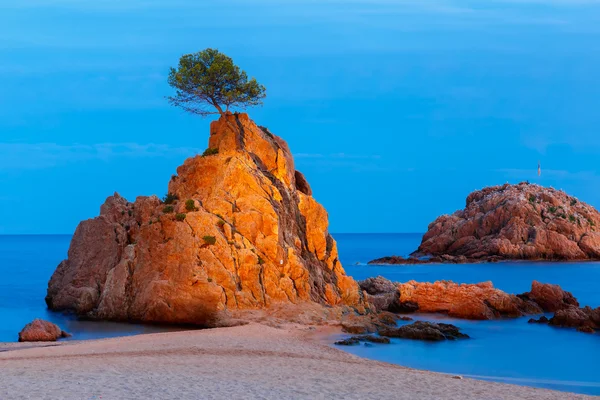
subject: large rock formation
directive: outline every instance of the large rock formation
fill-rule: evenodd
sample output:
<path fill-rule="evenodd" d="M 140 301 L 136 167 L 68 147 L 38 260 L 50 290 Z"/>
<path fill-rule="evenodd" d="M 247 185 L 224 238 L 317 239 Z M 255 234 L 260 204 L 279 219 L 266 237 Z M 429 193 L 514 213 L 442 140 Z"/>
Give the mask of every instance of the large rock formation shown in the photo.
<path fill-rule="evenodd" d="M 467 197 L 465 209 L 437 218 L 429 227 L 415 255 L 422 256 L 464 256 L 472 260 L 499 259 L 552 260 L 577 260 L 600 259 L 600 233 L 596 229 L 600 221 L 600 213 L 594 208 L 561 191 L 532 184 L 522 183 L 515 185 L 496 186 L 473 192 Z"/>
<path fill-rule="evenodd" d="M 312 198 L 310 187 L 302 174 L 295 170 L 293 158 L 285 142 L 249 119 L 246 114 L 229 114 L 212 123 L 208 151 L 186 160 L 168 184 L 169 195 L 164 203 L 156 197 L 138 197 L 133 204 L 117 194 L 108 198 L 96 218 L 82 222 L 76 230 L 66 260 L 61 263 L 50 280 L 46 300 L 49 307 L 55 310 L 71 310 L 82 316 L 100 319 L 213 325 L 231 310 L 252 310 L 269 308 L 273 304 L 310 302 L 330 306 L 349 306 L 360 312 L 364 311 L 363 296 L 356 282 L 346 275 L 338 258 L 336 243 L 328 233 L 328 218 L 325 209 Z"/>
<path fill-rule="evenodd" d="M 366 291 L 368 299 L 376 311 L 403 312 L 442 313 L 458 318 L 480 320 L 486 320 L 504 317 L 517 317 L 557 311 L 575 307 L 579 304 L 572 294 L 564 291 L 558 285 L 544 284 L 534 281 L 531 292 L 516 295 L 508 294 L 494 287 L 490 281 L 476 284 L 459 284 L 449 281 L 437 281 L 433 283 L 411 281 L 404 283 L 394 283 L 382 277 L 376 277 L 359 282 L 362 289 Z"/>

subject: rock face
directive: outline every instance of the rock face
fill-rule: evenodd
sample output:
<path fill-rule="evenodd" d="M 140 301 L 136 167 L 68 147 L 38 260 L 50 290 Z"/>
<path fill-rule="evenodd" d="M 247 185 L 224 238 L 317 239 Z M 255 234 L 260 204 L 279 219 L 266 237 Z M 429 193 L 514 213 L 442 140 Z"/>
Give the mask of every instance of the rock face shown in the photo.
<path fill-rule="evenodd" d="M 19 334 L 19 342 L 41 342 L 56 341 L 61 338 L 65 338 L 71 336 L 71 335 L 63 331 L 56 325 L 47 321 L 39 319 L 36 319 L 25 326 Z"/>
<path fill-rule="evenodd" d="M 244 114 L 229 114 L 211 124 L 209 151 L 186 160 L 168 184 L 168 196 L 163 202 L 156 197 L 139 197 L 132 204 L 117 194 L 108 198 L 101 208 L 99 217 L 82 222 L 76 229 L 66 260 L 60 264 L 50 280 L 46 300 L 52 310 L 71 310 L 82 316 L 100 319 L 189 324 L 212 326 L 231 310 L 265 309 L 274 304 L 312 302 L 328 306 L 348 306 L 360 312 L 365 312 L 363 296 L 356 282 L 346 275 L 338 258 L 336 243 L 328 233 L 328 219 L 326 210 L 311 197 L 310 185 L 294 167 L 294 162 L 287 143 L 264 128 L 260 128 Z"/>
<path fill-rule="evenodd" d="M 533 318 L 529 319 L 528 322 L 528 323 L 532 323 L 545 324 L 549 323 L 549 319 L 545 316 L 543 316 L 538 319 L 537 320 Z"/>
<path fill-rule="evenodd" d="M 559 285 L 543 284 L 537 281 L 533 281 L 531 291 L 523 294 L 521 297 L 526 298 L 535 302 L 546 312 L 553 312 L 573 307 L 571 306 L 579 307 L 579 303 L 575 297 L 569 292 L 564 291 Z"/>
<path fill-rule="evenodd" d="M 491 281 L 477 284 L 459 284 L 449 281 L 439 281 L 432 283 L 411 281 L 404 283 L 394 283 L 382 277 L 376 277 L 359 282 L 361 288 L 367 292 L 367 297 L 376 311 L 442 313 L 458 318 L 480 320 L 486 320 L 504 317 L 517 317 L 538 314 L 577 307 L 578 303 L 571 293 L 563 291 L 558 285 L 544 284 L 534 281 L 530 292 L 518 295 L 508 294 L 493 287 Z"/>
<path fill-rule="evenodd" d="M 443 215 L 430 224 L 419 248 L 413 255 L 418 256 L 459 256 L 466 257 L 468 261 L 508 259 L 533 260 L 581 260 L 600 259 L 600 234 L 597 230 L 600 223 L 600 213 L 592 207 L 561 191 L 532 184 L 522 183 L 517 185 L 508 185 L 489 187 L 472 193 L 467 197 L 465 209 L 458 211 L 451 215 Z"/>
<path fill-rule="evenodd" d="M 388 337 L 401 338 L 417 340 L 433 341 L 452 340 L 469 338 L 469 336 L 460 332 L 459 328 L 450 324 L 418 321 L 408 325 L 402 326 L 398 328 L 385 328 L 380 330 L 379 333 L 381 336 Z"/>

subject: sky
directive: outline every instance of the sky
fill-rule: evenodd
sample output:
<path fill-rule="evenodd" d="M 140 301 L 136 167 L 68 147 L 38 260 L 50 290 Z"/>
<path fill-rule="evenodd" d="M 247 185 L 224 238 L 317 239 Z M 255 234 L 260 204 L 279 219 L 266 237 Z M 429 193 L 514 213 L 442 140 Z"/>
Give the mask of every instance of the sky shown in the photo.
<path fill-rule="evenodd" d="M 289 142 L 298 169 L 305 174 L 318 201 L 329 211 L 331 232 L 424 232 L 436 216 L 461 209 L 469 192 L 487 186 L 527 180 L 566 191 L 582 200 L 600 208 L 600 111 L 600 0 L 237 0 L 219 1 L 177 0 L 95 0 L 0 0 L 0 234 L 72 233 L 80 220 L 95 217 L 106 197 L 117 192 L 133 201 L 137 195 L 166 194 L 168 180 L 183 160 L 207 148 L 210 120 L 190 115 L 170 106 L 164 97 L 173 93 L 167 83 L 168 70 L 184 54 L 212 47 L 230 55 L 239 66 L 268 88 L 263 107 L 248 110 L 252 118 Z M 542 177 L 537 177 L 538 160 L 542 166 Z"/>

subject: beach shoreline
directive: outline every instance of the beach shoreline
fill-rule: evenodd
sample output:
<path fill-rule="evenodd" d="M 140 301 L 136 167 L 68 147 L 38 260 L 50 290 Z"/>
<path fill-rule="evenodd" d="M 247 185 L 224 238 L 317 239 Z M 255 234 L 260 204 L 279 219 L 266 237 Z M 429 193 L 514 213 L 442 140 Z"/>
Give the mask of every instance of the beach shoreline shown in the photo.
<path fill-rule="evenodd" d="M 419 370 L 358 357 L 330 345 L 333 337 L 342 333 L 339 327 L 288 324 L 276 327 L 253 323 L 242 326 L 188 331 L 157 333 L 106 339 L 33 344 L 29 343 L 0 343 L 0 367 L 2 371 L 0 399 L 38 398 L 55 399 L 101 398 L 106 399 L 134 398 L 157 399 L 206 398 L 329 398 L 461 399 L 592 399 L 590 396 L 470 379 L 454 379 L 451 375 Z"/>

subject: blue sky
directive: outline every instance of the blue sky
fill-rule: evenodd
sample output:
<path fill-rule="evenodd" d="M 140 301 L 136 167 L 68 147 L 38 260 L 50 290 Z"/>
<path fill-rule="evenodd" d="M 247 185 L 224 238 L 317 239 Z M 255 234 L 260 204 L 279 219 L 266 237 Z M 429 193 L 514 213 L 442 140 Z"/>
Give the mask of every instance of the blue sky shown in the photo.
<path fill-rule="evenodd" d="M 175 65 L 180 55 L 210 47 L 219 48 L 268 88 L 264 107 L 250 110 L 251 117 L 288 141 L 296 158 L 297 168 L 306 174 L 317 198 L 329 211 L 332 232 L 423 232 L 435 216 L 462 208 L 467 195 L 473 190 L 490 185 L 527 180 L 562 189 L 594 205 L 600 206 L 599 176 L 600 128 L 600 1 L 562 0 L 398 0 L 231 1 L 47 0 L 0 1 L 0 233 L 72 233 L 78 221 L 95 216 L 105 198 L 116 191 L 132 200 L 138 195 L 164 194 L 170 177 L 185 158 L 206 148 L 209 122 L 170 107 L 163 97 L 171 93 L 166 81 L 169 66 Z M 536 178 L 537 160 L 542 162 L 543 178 Z"/>

